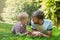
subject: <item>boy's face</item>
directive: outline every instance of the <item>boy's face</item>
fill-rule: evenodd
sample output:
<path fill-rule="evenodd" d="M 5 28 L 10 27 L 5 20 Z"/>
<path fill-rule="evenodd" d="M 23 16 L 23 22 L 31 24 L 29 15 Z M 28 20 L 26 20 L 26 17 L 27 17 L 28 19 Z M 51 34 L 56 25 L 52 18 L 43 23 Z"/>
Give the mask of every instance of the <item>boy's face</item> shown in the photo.
<path fill-rule="evenodd" d="M 28 20 L 28 18 L 24 19 L 22 21 L 23 24 L 27 24 Z"/>

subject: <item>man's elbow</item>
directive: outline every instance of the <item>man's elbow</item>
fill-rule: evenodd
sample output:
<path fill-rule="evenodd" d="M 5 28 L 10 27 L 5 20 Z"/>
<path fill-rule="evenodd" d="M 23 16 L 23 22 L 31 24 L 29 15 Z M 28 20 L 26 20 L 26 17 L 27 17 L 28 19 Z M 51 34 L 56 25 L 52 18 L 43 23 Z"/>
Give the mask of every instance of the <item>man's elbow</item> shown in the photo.
<path fill-rule="evenodd" d="M 50 37 L 52 36 L 52 31 L 49 31 L 47 35 Z"/>

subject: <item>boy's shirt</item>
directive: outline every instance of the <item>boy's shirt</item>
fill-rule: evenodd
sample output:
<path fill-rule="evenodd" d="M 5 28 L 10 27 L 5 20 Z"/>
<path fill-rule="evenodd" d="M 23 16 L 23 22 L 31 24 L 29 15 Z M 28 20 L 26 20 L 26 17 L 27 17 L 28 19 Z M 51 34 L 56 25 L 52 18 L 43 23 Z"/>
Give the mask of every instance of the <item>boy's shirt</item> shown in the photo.
<path fill-rule="evenodd" d="M 22 22 L 17 22 L 12 29 L 12 32 L 17 34 L 21 33 L 21 32 L 23 29 L 22 27 L 24 27 L 24 31 L 22 32 L 25 33 L 26 31 L 26 25 L 23 26 L 21 23 Z"/>
<path fill-rule="evenodd" d="M 34 24 L 34 23 L 31 19 L 31 25 L 32 29 L 35 29 L 39 31 L 42 30 L 46 31 L 51 30 L 52 30 L 52 21 L 50 20 L 44 19 L 44 23 L 42 25 Z"/>

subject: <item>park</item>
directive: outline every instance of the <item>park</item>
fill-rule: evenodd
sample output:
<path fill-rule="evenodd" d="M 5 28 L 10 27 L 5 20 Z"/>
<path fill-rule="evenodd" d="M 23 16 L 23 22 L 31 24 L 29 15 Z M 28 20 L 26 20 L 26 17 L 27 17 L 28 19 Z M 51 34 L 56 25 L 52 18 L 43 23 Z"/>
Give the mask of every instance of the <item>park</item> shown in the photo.
<path fill-rule="evenodd" d="M 0 0 L 0 40 L 60 40 L 60 0 Z M 44 19 L 47 19 L 52 20 L 53 24 L 52 28 L 53 28 L 52 32 L 52 36 L 48 38 L 46 37 L 32 37 L 29 35 L 20 36 L 18 35 L 12 34 L 11 30 L 15 23 L 18 21 L 17 16 L 20 12 L 27 12 L 29 16 L 29 21 L 30 23 L 31 16 L 33 13 L 34 12 L 37 10 L 41 10 L 44 14 Z M 26 27 L 26 28 L 28 31 L 32 31 L 31 26 L 30 24 L 29 26 L 29 22 Z"/>

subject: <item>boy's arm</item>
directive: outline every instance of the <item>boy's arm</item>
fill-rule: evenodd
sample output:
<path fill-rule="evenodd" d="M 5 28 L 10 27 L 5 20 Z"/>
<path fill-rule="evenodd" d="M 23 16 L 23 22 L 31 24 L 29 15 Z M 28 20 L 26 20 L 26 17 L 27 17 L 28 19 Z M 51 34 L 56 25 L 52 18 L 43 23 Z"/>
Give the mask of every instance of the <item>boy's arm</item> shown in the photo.
<path fill-rule="evenodd" d="M 29 32 L 23 33 L 19 33 L 21 32 L 16 31 L 16 35 L 18 35 L 22 36 L 27 34 Z"/>

